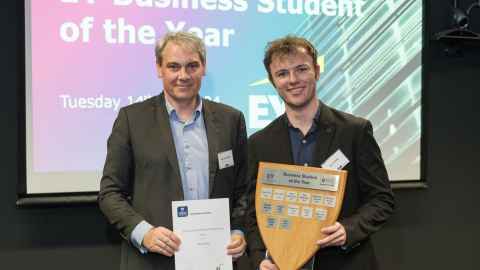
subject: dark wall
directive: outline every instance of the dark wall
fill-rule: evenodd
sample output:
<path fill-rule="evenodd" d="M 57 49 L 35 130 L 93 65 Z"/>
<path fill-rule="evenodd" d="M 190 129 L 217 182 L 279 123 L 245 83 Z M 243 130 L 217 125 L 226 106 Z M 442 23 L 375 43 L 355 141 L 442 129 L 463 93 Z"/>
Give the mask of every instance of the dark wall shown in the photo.
<path fill-rule="evenodd" d="M 426 77 L 425 100 L 426 153 L 428 189 L 395 190 L 399 210 L 383 230 L 375 235 L 376 250 L 380 258 L 382 269 L 480 269 L 480 262 L 473 259 L 479 253 L 476 247 L 480 239 L 477 231 L 480 227 L 477 193 L 480 188 L 477 164 L 480 147 L 479 137 L 480 110 L 474 105 L 480 96 L 480 43 L 463 48 L 463 57 L 445 57 L 443 44 L 432 42 L 425 52 Z M 18 15 L 21 0 L 2 0 L 0 11 L 0 28 L 3 36 L 0 53 L 0 72 L 3 84 L 0 120 L 2 127 L 0 134 L 2 143 L 0 159 L 2 174 L 0 178 L 3 184 L 0 191 L 0 269 L 117 269 L 119 258 L 118 244 L 114 233 L 107 226 L 95 205 L 19 209 L 15 206 L 18 163 L 18 99 L 20 72 L 19 55 L 24 45 L 17 39 L 22 35 L 21 20 Z M 427 1 L 427 37 L 448 27 L 448 9 L 451 1 L 432 1 Z M 480 26 L 480 10 L 474 14 L 478 20 L 472 20 L 472 24 Z M 459 1 L 464 7 L 472 1 Z"/>

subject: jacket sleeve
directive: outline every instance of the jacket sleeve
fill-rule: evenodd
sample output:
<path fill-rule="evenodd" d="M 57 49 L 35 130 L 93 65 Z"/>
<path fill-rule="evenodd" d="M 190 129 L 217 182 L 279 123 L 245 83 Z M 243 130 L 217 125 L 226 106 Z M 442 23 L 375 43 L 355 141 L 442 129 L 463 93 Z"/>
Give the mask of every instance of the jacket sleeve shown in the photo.
<path fill-rule="evenodd" d="M 239 112 L 237 119 L 235 122 L 236 127 L 235 128 L 236 132 L 234 140 L 235 144 L 235 155 L 234 159 L 236 164 L 235 169 L 235 185 L 233 191 L 233 208 L 231 218 L 231 228 L 240 230 L 245 233 L 245 214 L 248 206 L 246 193 L 247 185 L 246 175 L 247 171 L 247 140 L 245 120 L 242 113 Z"/>
<path fill-rule="evenodd" d="M 347 250 L 359 245 L 361 241 L 380 229 L 393 212 L 395 203 L 388 176 L 381 154 L 380 149 L 374 138 L 372 126 L 369 121 L 364 121 L 360 127 L 360 131 L 356 138 L 355 145 L 356 150 L 355 155 L 356 164 L 354 164 L 354 171 L 356 180 L 360 190 L 361 204 L 354 214 L 344 218 L 339 221 L 345 228 L 347 233 L 347 242 L 345 246 Z"/>
<path fill-rule="evenodd" d="M 115 226 L 120 232 L 121 236 L 128 241 L 130 240 L 130 235 L 135 226 L 144 219 L 131 207 L 131 200 L 134 172 L 134 167 L 133 154 L 131 144 L 130 130 L 128 116 L 125 110 L 121 109 L 116 119 L 110 136 L 107 145 L 107 155 L 101 180 L 98 198 L 99 207 L 109 222 Z"/>

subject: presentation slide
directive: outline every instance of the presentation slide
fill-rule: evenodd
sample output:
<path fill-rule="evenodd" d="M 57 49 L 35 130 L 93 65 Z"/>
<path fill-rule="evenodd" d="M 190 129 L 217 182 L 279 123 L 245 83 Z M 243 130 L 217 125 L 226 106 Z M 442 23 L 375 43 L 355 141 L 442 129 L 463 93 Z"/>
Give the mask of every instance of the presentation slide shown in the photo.
<path fill-rule="evenodd" d="M 306 37 L 318 48 L 321 73 L 317 91 L 320 99 L 330 106 L 371 120 L 392 181 L 419 180 L 421 163 L 420 141 L 421 137 L 422 49 L 422 0 L 248 0 L 25 0 L 26 34 L 26 134 L 27 194 L 94 192 L 98 190 L 106 152 L 107 139 L 120 108 L 162 93 L 162 82 L 156 75 L 154 49 L 156 40 L 168 31 L 189 31 L 203 39 L 207 47 L 207 70 L 200 93 L 205 98 L 231 105 L 244 112 L 249 136 L 284 112 L 283 103 L 270 83 L 262 63 L 265 46 L 270 41 L 288 34 Z"/>

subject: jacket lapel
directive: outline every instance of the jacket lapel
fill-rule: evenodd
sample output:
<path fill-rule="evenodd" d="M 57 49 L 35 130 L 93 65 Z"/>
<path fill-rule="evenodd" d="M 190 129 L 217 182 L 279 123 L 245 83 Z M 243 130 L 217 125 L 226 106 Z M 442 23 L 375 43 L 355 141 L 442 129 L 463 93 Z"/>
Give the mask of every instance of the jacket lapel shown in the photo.
<path fill-rule="evenodd" d="M 155 104 L 156 104 L 155 113 L 157 125 L 155 134 L 160 141 L 161 146 L 168 158 L 170 165 L 174 172 L 176 185 L 176 190 L 174 190 L 174 194 L 179 194 L 183 201 L 184 197 L 181 179 L 177 156 L 172 133 L 169 120 L 168 113 L 166 109 L 164 94 L 162 92 L 157 98 Z"/>
<path fill-rule="evenodd" d="M 316 144 L 314 153 L 313 162 L 313 166 L 317 167 L 321 167 L 321 164 L 329 157 L 327 156 L 331 151 L 332 143 L 336 130 L 335 126 L 333 122 L 333 118 L 332 113 L 329 107 L 321 102 L 320 103 L 320 109 L 319 132 L 317 136 Z"/>
<path fill-rule="evenodd" d="M 212 192 L 214 184 L 214 180 L 218 165 L 217 158 L 218 148 L 218 144 L 217 144 L 219 137 L 220 132 L 218 128 L 218 123 L 216 117 L 216 112 L 211 107 L 208 101 L 204 99 L 203 102 L 203 114 L 206 130 L 208 146 L 209 157 L 209 197 Z"/>
<path fill-rule="evenodd" d="M 286 114 L 283 114 L 278 120 L 278 121 L 274 126 L 270 135 L 273 143 L 278 144 L 271 148 L 274 149 L 273 157 L 273 160 L 277 160 L 275 162 L 287 164 L 294 164 L 291 144 L 289 132 L 288 127 Z M 283 143 L 277 143 L 281 141 Z M 285 143 L 285 145 L 281 144 Z"/>

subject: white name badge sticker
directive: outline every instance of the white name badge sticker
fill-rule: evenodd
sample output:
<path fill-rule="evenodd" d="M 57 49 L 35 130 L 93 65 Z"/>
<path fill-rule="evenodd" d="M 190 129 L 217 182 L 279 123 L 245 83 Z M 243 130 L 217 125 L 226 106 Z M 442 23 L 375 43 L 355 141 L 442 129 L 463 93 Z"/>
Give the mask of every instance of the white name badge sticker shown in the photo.
<path fill-rule="evenodd" d="M 228 150 L 223 152 L 218 153 L 219 170 L 220 169 L 222 169 L 230 167 L 235 165 L 234 164 L 233 154 L 232 150 Z"/>
<path fill-rule="evenodd" d="M 339 170 L 343 169 L 350 161 L 348 159 L 339 148 L 335 153 L 330 156 L 321 166 L 323 167 L 321 168 L 326 168 L 330 169 Z"/>

